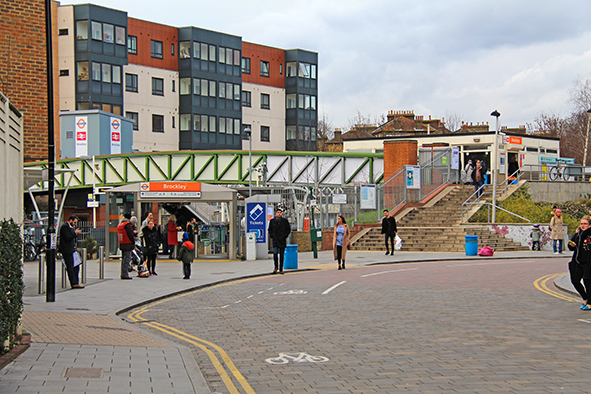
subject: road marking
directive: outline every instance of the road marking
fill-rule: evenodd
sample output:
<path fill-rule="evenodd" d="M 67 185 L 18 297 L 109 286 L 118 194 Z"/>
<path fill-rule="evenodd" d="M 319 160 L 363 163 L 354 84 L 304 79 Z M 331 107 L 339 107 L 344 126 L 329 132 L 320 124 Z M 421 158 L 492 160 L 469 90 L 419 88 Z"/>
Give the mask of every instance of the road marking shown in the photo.
<path fill-rule="evenodd" d="M 591 319 L 578 319 L 578 321 L 586 323 L 591 324 Z"/>
<path fill-rule="evenodd" d="M 255 296 L 253 295 L 251 295 L 246 298 L 249 299 Z"/>
<path fill-rule="evenodd" d="M 520 261 L 504 262 L 500 261 L 488 262 L 470 263 L 458 264 L 447 265 L 447 267 L 459 267 L 474 266 L 495 265 L 517 264 L 537 263 L 539 261 L 535 260 L 522 260 Z"/>
<path fill-rule="evenodd" d="M 329 361 L 329 358 L 322 356 L 312 356 L 306 353 L 300 352 L 302 353 L 279 353 L 278 357 L 271 358 L 265 359 L 265 362 L 276 365 L 283 364 L 288 364 L 290 361 L 298 363 L 306 362 L 315 363 L 323 363 Z"/>
<path fill-rule="evenodd" d="M 539 290 L 554 297 L 571 302 L 580 302 L 580 299 L 576 299 L 568 296 L 563 293 L 560 293 L 556 291 L 552 290 L 547 286 L 547 282 L 554 279 L 559 276 L 564 275 L 564 273 L 560 273 L 556 274 L 552 274 L 544 276 L 534 281 L 534 287 Z"/>
<path fill-rule="evenodd" d="M 411 268 L 407 269 L 403 269 L 386 271 L 384 271 L 370 274 L 362 275 L 361 278 L 369 277 L 371 276 L 380 275 L 388 273 L 397 272 L 408 271 L 412 270 L 416 270 L 419 268 Z"/>
<path fill-rule="evenodd" d="M 238 300 L 238 301 L 233 302 L 236 304 L 243 302 L 242 301 L 242 300 Z"/>
<path fill-rule="evenodd" d="M 221 307 L 221 309 L 225 309 L 225 308 L 229 307 L 229 305 L 225 305 Z"/>
<path fill-rule="evenodd" d="M 256 294 L 260 294 L 264 293 L 264 291 L 260 291 Z"/>
<path fill-rule="evenodd" d="M 347 282 L 345 281 L 343 281 L 331 287 L 323 292 L 322 295 L 328 294 L 329 293 L 336 288 L 341 285 Z"/>
<path fill-rule="evenodd" d="M 307 294 L 307 291 L 301 290 L 287 290 L 289 291 L 284 291 L 272 293 L 275 295 L 298 295 Z"/>

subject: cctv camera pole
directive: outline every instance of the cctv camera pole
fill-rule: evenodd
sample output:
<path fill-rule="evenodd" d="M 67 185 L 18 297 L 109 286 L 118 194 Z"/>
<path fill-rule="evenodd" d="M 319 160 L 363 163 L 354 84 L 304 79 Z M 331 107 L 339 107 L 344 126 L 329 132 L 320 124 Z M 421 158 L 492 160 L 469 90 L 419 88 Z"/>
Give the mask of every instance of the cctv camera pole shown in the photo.
<path fill-rule="evenodd" d="M 46 302 L 55 302 L 55 282 L 56 238 L 57 240 L 54 220 L 55 202 L 54 177 L 55 159 L 54 120 L 53 85 L 53 75 L 52 71 L 53 67 L 52 56 L 52 19 L 51 14 L 52 0 L 45 0 L 46 35 L 47 91 L 48 133 L 48 229 L 46 243 L 46 258 L 47 264 L 46 277 L 47 281 L 46 286 Z"/>

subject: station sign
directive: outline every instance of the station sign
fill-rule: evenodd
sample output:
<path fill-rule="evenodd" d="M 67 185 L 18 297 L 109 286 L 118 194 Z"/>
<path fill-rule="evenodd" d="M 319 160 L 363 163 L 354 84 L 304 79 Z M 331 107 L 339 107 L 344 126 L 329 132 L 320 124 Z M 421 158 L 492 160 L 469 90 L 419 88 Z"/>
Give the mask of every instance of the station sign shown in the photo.
<path fill-rule="evenodd" d="M 503 136 L 503 143 L 505 144 L 522 145 L 522 137 L 506 136 L 507 135 Z"/>
<path fill-rule="evenodd" d="M 201 198 L 201 183 L 197 182 L 144 182 L 140 184 L 140 197 L 147 198 L 174 198 L 178 197 L 185 198 L 190 197 L 197 198 Z"/>

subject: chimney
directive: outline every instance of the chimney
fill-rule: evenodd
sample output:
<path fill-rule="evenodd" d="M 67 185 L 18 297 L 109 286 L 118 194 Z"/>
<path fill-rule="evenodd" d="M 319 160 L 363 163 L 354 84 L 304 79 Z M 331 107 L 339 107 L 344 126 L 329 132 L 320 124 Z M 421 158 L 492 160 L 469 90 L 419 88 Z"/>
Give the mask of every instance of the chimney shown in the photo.
<path fill-rule="evenodd" d="M 334 138 L 332 138 L 336 140 L 337 138 L 340 139 L 341 137 L 342 132 L 341 128 L 335 128 L 334 133 Z"/>

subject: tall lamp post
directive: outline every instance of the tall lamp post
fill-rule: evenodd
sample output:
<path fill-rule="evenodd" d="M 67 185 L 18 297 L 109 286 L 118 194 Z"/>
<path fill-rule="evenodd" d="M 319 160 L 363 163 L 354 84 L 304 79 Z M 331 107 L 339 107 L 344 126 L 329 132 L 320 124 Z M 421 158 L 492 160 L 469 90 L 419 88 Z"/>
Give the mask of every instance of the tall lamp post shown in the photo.
<path fill-rule="evenodd" d="M 250 126 L 246 126 L 243 131 L 248 135 L 249 143 L 249 197 L 253 196 L 252 195 L 252 130 Z"/>
<path fill-rule="evenodd" d="M 587 162 L 587 154 L 589 138 L 589 132 L 591 116 L 591 109 L 590 109 L 586 111 L 588 115 L 587 124 L 586 136 L 585 143 L 585 149 L 584 154 L 583 167 L 585 167 Z"/>
<path fill-rule="evenodd" d="M 492 223 L 496 223 L 496 199 L 497 195 L 498 161 L 498 145 L 499 123 L 499 118 L 501 114 L 496 110 L 491 113 L 491 117 L 492 116 L 496 117 L 496 124 L 494 141 L 493 148 L 493 159 L 492 159 L 494 163 L 493 168 L 493 181 L 492 214 Z"/>

